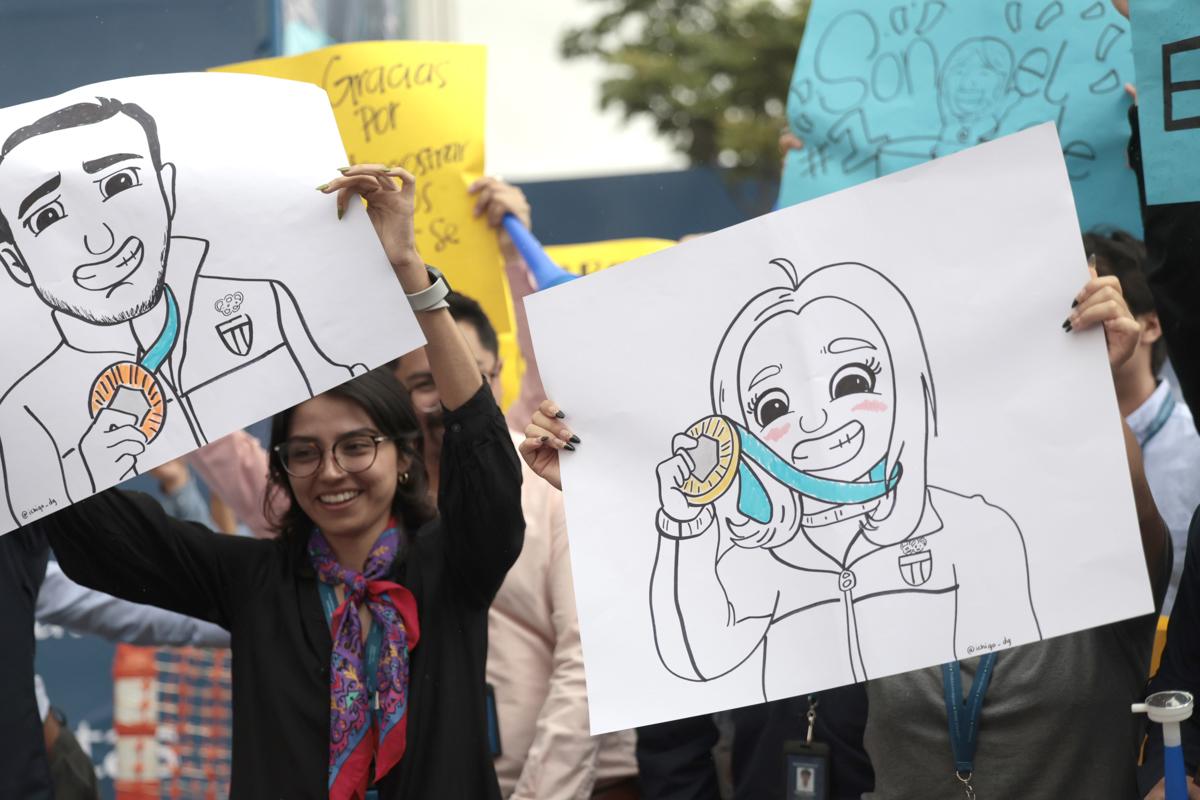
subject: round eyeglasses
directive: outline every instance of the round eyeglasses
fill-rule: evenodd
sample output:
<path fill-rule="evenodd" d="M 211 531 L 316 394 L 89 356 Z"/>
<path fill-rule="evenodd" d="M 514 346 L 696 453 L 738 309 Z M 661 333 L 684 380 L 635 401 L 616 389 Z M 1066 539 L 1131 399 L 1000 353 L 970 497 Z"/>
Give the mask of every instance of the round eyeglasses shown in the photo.
<path fill-rule="evenodd" d="M 394 440 L 386 435 L 352 434 L 336 441 L 331 448 L 334 462 L 345 473 L 358 473 L 369 469 L 377 459 L 379 443 Z M 316 441 L 305 439 L 296 439 L 282 442 L 273 448 L 285 472 L 295 478 L 306 478 L 316 474 L 324 463 L 325 451 Z"/>

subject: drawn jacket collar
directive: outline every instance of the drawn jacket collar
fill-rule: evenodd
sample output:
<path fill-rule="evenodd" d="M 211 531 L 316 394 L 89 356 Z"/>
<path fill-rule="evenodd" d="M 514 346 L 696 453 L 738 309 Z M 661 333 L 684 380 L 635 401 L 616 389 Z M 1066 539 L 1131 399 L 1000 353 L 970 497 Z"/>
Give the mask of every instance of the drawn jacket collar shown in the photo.
<path fill-rule="evenodd" d="M 818 547 L 820 540 L 819 529 L 817 529 L 814 536 L 803 530 L 796 537 L 805 540 L 810 547 L 793 548 L 788 546 L 777 555 L 788 563 L 799 568 L 826 571 L 832 567 L 843 568 L 875 553 L 889 548 L 899 548 L 904 542 L 888 545 L 875 545 L 862 534 L 854 540 L 843 564 L 836 556 L 827 553 Z M 941 530 L 943 526 L 942 520 L 934 506 L 932 493 L 926 489 L 926 504 L 920 521 L 916 529 L 905 541 L 909 541 L 933 534 Z"/>

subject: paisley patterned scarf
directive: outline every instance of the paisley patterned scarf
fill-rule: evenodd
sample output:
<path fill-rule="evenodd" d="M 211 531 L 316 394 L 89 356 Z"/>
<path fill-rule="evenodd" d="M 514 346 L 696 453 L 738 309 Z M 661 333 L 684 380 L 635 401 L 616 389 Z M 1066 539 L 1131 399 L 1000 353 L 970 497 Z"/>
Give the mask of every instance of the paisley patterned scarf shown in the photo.
<path fill-rule="evenodd" d="M 308 543 L 309 558 L 321 582 L 332 587 L 345 586 L 345 598 L 331 615 L 331 635 L 329 789 L 331 800 L 353 800 L 365 796 L 373 759 L 375 779 L 383 778 L 400 760 L 406 747 L 406 717 L 409 681 L 409 652 L 418 645 L 419 631 L 416 603 L 412 594 L 401 585 L 385 580 L 397 553 L 401 536 L 394 519 L 372 548 L 362 573 L 340 566 L 323 534 L 315 529 Z M 372 694 L 359 608 L 365 605 L 382 634 Z"/>

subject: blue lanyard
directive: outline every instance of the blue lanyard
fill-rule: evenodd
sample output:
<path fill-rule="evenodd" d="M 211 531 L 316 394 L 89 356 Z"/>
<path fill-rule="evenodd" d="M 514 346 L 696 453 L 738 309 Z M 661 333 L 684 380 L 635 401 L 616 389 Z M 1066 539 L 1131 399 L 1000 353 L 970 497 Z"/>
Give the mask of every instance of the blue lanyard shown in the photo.
<path fill-rule="evenodd" d="M 1166 398 L 1150 425 L 1144 437 L 1139 443 L 1141 447 L 1145 447 L 1161 430 L 1169 420 L 1176 405 L 1176 401 L 1172 393 L 1168 391 Z"/>
<path fill-rule="evenodd" d="M 983 702 L 997 657 L 997 653 L 989 653 L 981 658 L 968 696 L 964 702 L 962 690 L 961 664 L 957 661 L 942 665 L 944 691 L 951 746 L 959 780 L 968 786 L 974 767 L 974 760 L 979 734 L 979 720 Z"/>
<path fill-rule="evenodd" d="M 367 686 L 371 697 L 376 699 L 377 688 L 377 669 L 382 643 L 382 632 L 379 624 L 372 617 L 367 639 L 366 662 L 364 666 L 367 673 Z M 338 605 L 336 594 L 334 587 L 318 581 L 318 586 L 326 619 L 328 625 L 332 625 L 332 617 Z M 371 706 L 375 715 L 379 714 L 377 703 L 373 699 Z M 353 609 L 347 609 L 347 613 L 354 613 Z M 377 724 L 381 724 L 381 720 L 377 719 Z"/>

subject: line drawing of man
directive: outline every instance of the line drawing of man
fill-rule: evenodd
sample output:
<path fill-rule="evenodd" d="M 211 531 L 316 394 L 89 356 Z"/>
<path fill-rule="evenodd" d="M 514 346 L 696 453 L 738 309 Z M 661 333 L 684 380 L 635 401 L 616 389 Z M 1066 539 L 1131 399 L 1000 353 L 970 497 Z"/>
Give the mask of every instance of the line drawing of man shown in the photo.
<path fill-rule="evenodd" d="M 138 473 L 139 458 L 148 467 L 207 442 L 206 429 L 223 433 L 262 417 L 366 369 L 334 363 L 317 345 L 291 291 L 279 281 L 205 274 L 208 240 L 172 234 L 176 203 L 176 167 L 162 158 L 156 120 L 139 106 L 108 98 L 66 106 L 12 132 L 0 147 L 0 261 L 15 284 L 32 291 L 48 309 L 62 341 L 0 396 L 0 451 L 9 511 L 19 525 Z"/>

